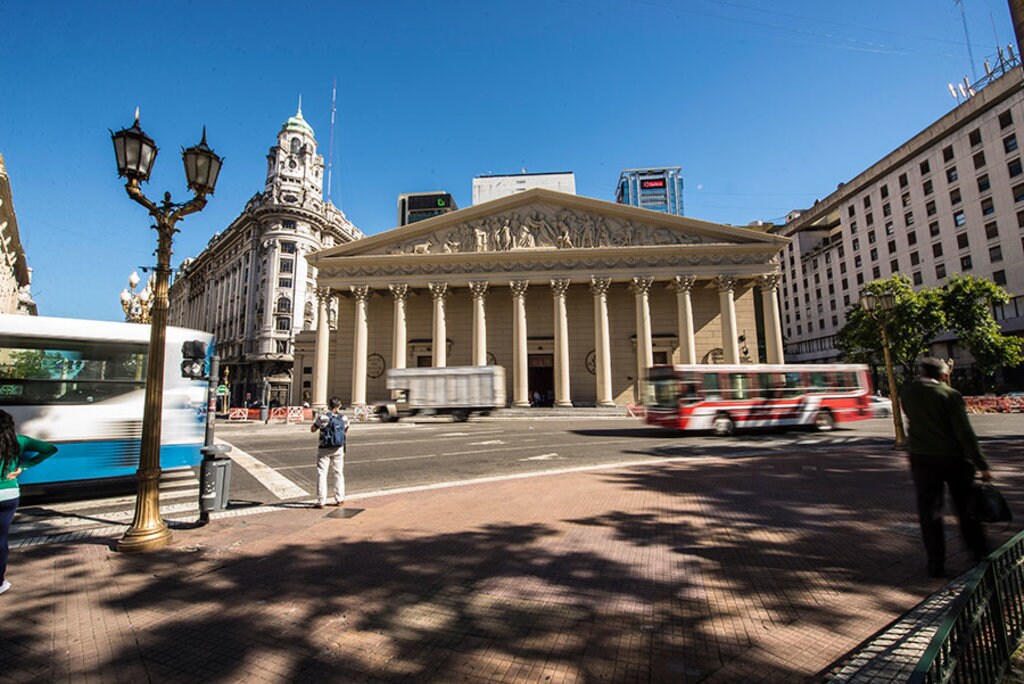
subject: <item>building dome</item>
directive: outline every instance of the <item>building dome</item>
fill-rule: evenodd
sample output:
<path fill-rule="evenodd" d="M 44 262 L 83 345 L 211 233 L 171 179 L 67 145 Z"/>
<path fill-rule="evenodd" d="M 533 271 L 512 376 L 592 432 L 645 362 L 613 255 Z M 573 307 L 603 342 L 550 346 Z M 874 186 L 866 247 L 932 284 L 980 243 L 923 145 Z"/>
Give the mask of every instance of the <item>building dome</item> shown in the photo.
<path fill-rule="evenodd" d="M 314 136 L 314 132 L 310 125 L 303 118 L 301 110 L 301 100 L 296 114 L 288 119 L 282 126 L 282 132 L 287 131 L 296 131 L 306 133 L 310 136 Z"/>

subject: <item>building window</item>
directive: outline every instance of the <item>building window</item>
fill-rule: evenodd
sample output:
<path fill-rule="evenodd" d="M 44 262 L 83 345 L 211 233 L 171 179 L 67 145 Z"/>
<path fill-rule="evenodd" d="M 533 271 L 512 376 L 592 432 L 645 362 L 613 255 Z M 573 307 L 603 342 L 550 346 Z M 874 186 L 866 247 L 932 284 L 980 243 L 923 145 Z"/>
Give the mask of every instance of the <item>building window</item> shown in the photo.
<path fill-rule="evenodd" d="M 844 291 L 848 289 L 848 281 L 846 278 L 842 278 L 841 281 L 841 287 Z"/>
<path fill-rule="evenodd" d="M 289 298 L 285 297 L 282 297 L 277 300 L 276 309 L 277 313 L 291 313 L 291 303 Z"/>
<path fill-rule="evenodd" d="M 915 271 L 912 275 L 913 284 L 916 286 L 922 285 L 923 281 L 922 276 L 920 271 Z"/>
<path fill-rule="evenodd" d="M 281 259 L 279 265 L 279 269 L 281 273 L 293 273 L 294 260 L 289 259 Z"/>
<path fill-rule="evenodd" d="M 855 234 L 856 233 L 858 229 L 857 222 L 855 221 L 851 221 L 850 224 L 850 230 L 851 234 Z"/>
<path fill-rule="evenodd" d="M 891 274 L 895 274 L 899 272 L 899 264 L 898 259 L 890 260 L 890 264 Z"/>
<path fill-rule="evenodd" d="M 997 238 L 999 234 L 997 222 L 993 221 L 985 225 L 986 238 L 990 240 Z"/>
<path fill-rule="evenodd" d="M 910 226 L 914 224 L 914 218 L 912 212 L 907 212 L 904 217 L 905 222 L 905 226 Z M 891 226 L 890 229 L 891 231 Z"/>
<path fill-rule="evenodd" d="M 277 340 L 276 343 L 277 353 L 284 354 L 289 354 L 289 342 L 286 340 Z"/>
<path fill-rule="evenodd" d="M 972 269 L 972 261 L 970 255 L 966 255 L 961 257 L 960 262 L 961 267 L 961 271 L 968 271 Z"/>
<path fill-rule="evenodd" d="M 893 254 L 897 251 L 896 241 L 891 239 L 888 243 L 888 252 L 889 254 Z"/>
<path fill-rule="evenodd" d="M 855 215 L 855 208 L 856 207 L 851 204 L 848 208 L 848 216 L 850 217 L 854 217 Z"/>
<path fill-rule="evenodd" d="M 943 253 L 941 241 L 937 243 L 933 243 L 932 248 L 933 246 L 933 257 L 941 257 Z"/>
<path fill-rule="evenodd" d="M 284 220 L 282 223 L 283 228 L 289 230 L 296 230 L 296 222 L 293 220 Z"/>
<path fill-rule="evenodd" d="M 957 181 L 958 177 L 957 170 L 955 166 L 946 169 L 947 181 L 951 183 Z"/>
<path fill-rule="evenodd" d="M 293 282 L 291 278 L 279 278 L 278 285 L 279 288 L 291 289 L 293 286 Z"/>
<path fill-rule="evenodd" d="M 282 253 L 289 254 L 295 254 L 296 250 L 296 244 L 292 242 L 281 242 L 281 249 Z"/>
<path fill-rule="evenodd" d="M 944 161 L 951 161 L 954 157 L 954 153 L 952 145 L 943 148 L 943 157 Z"/>
<path fill-rule="evenodd" d="M 937 237 L 940 233 L 939 221 L 935 221 L 929 224 L 929 231 L 931 237 Z"/>
<path fill-rule="evenodd" d="M 977 183 L 979 192 L 987 192 L 990 188 L 990 181 L 988 176 L 989 175 L 985 174 L 977 178 Z"/>
<path fill-rule="evenodd" d="M 981 144 L 982 140 L 980 129 L 975 129 L 969 133 L 969 142 L 972 147 Z"/>
<path fill-rule="evenodd" d="M 1023 169 L 1019 158 L 1012 160 L 1007 164 L 1008 171 L 1010 178 L 1015 177 L 1021 174 Z"/>
<path fill-rule="evenodd" d="M 1004 286 L 1006 285 L 1006 275 L 1004 270 L 998 270 L 993 272 L 992 277 L 993 280 L 997 285 Z"/>
<path fill-rule="evenodd" d="M 889 194 L 888 186 L 887 185 L 883 185 L 880 189 L 880 195 L 882 199 L 888 198 Z"/>
<path fill-rule="evenodd" d="M 910 255 L 910 262 L 912 266 L 919 265 L 920 261 L 919 253 L 917 251 L 913 251 Z"/>
<path fill-rule="evenodd" d="M 1008 153 L 1012 152 L 1018 149 L 1018 143 L 1015 134 L 1011 134 L 1011 135 L 1003 139 L 1004 149 L 1005 152 Z"/>
<path fill-rule="evenodd" d="M 1019 202 L 1024 201 L 1024 184 L 1019 184 L 1014 186 L 1012 190 L 1015 202 Z"/>
<path fill-rule="evenodd" d="M 930 179 L 925 181 L 922 185 L 923 194 L 928 195 L 932 194 L 933 190 L 933 184 Z"/>
<path fill-rule="evenodd" d="M 994 204 L 992 198 L 987 198 L 981 201 L 981 205 L 982 215 L 985 216 L 990 215 L 994 213 Z"/>
<path fill-rule="evenodd" d="M 887 203 L 883 205 L 883 216 L 887 217 L 892 215 L 891 214 L 891 208 L 890 204 Z"/>
<path fill-rule="evenodd" d="M 856 268 L 860 268 L 862 265 L 862 260 L 861 255 L 855 255 L 854 260 L 855 269 Z"/>
<path fill-rule="evenodd" d="M 917 243 L 917 239 L 916 232 L 912 231 L 908 231 L 907 236 L 907 240 L 909 245 L 914 245 Z"/>
<path fill-rule="evenodd" d="M 904 173 L 899 175 L 898 179 L 900 187 L 903 188 L 907 187 L 908 183 L 908 178 L 906 173 Z"/>
<path fill-rule="evenodd" d="M 1002 261 L 1003 259 L 1000 245 L 995 245 L 989 249 L 989 258 L 991 263 L 997 263 Z"/>
<path fill-rule="evenodd" d="M 1012 124 L 1013 120 L 1011 112 L 1008 110 L 999 115 L 1000 128 L 1004 129 Z"/>
<path fill-rule="evenodd" d="M 859 250 L 859 239 L 857 238 L 853 238 L 852 243 L 852 248 L 855 252 Z"/>
<path fill-rule="evenodd" d="M 967 233 L 961 233 L 957 235 L 957 243 L 959 249 L 965 249 L 969 247 L 969 241 Z"/>
<path fill-rule="evenodd" d="M 867 225 L 870 226 L 873 224 L 873 214 L 869 212 L 869 213 L 866 214 L 865 219 Z"/>
<path fill-rule="evenodd" d="M 859 286 L 864 284 L 864 277 L 863 273 L 857 272 L 856 277 L 857 285 Z"/>
<path fill-rule="evenodd" d="M 871 248 L 870 253 L 869 251 L 870 259 L 875 262 L 878 258 L 878 253 L 877 248 Z"/>
<path fill-rule="evenodd" d="M 840 263 L 840 273 L 845 274 L 847 271 L 847 266 L 845 261 Z"/>
<path fill-rule="evenodd" d="M 901 201 L 903 208 L 908 207 L 911 203 L 910 197 L 910 193 L 908 192 L 903 194 L 901 197 Z"/>
<path fill-rule="evenodd" d="M 936 278 L 940 280 L 944 279 L 946 276 L 946 269 L 944 264 L 938 263 L 935 268 Z"/>
<path fill-rule="evenodd" d="M 886 235 L 890 236 L 894 234 L 894 230 L 893 223 L 890 221 L 885 224 L 885 231 Z"/>
<path fill-rule="evenodd" d="M 867 208 L 871 206 L 871 199 L 869 195 L 863 198 L 863 205 L 866 209 Z"/>
<path fill-rule="evenodd" d="M 878 279 L 882 276 L 881 275 L 880 267 L 876 265 L 872 269 L 872 275 L 873 279 Z"/>
<path fill-rule="evenodd" d="M 291 319 L 287 317 L 280 317 L 276 319 L 276 329 L 279 331 L 286 331 L 290 330 L 291 324 Z"/>
<path fill-rule="evenodd" d="M 1024 211 L 1020 211 L 1017 213 L 1018 223 L 1018 227 L 1020 228 L 1024 228 Z"/>
<path fill-rule="evenodd" d="M 960 190 L 957 188 L 955 188 L 949 192 L 950 200 L 951 205 L 955 205 L 961 202 L 962 199 Z"/>
<path fill-rule="evenodd" d="M 868 233 L 868 243 L 873 245 L 876 241 L 876 234 L 873 230 Z"/>
<path fill-rule="evenodd" d="M 927 216 L 932 216 L 937 213 L 936 204 L 934 200 L 932 200 L 926 203 L 926 212 Z"/>
<path fill-rule="evenodd" d="M 832 326 L 837 328 L 838 324 L 838 316 L 834 315 L 831 318 Z M 835 308 L 835 302 L 832 302 L 833 307 L 832 305 L 833 311 Z"/>
<path fill-rule="evenodd" d="M 930 165 L 928 159 L 921 162 L 919 167 L 921 175 L 924 176 L 930 172 Z"/>
<path fill-rule="evenodd" d="M 844 306 L 850 306 L 851 302 L 851 300 L 850 295 L 847 294 L 843 296 L 843 302 Z"/>
<path fill-rule="evenodd" d="M 985 156 L 983 151 L 978 151 L 973 157 L 974 168 L 979 169 L 985 166 L 986 162 L 985 160 Z"/>
<path fill-rule="evenodd" d="M 955 226 L 963 226 L 966 222 L 965 218 L 965 214 L 963 210 L 958 210 L 953 216 Z"/>

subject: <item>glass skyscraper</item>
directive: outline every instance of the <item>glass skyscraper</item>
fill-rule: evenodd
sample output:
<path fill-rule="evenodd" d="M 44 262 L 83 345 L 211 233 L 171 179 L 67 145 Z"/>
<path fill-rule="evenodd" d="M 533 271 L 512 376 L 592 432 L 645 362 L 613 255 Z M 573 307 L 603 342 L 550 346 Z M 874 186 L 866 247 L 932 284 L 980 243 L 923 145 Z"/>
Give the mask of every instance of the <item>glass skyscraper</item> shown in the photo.
<path fill-rule="evenodd" d="M 684 215 L 683 196 L 683 182 L 680 166 L 627 169 L 622 171 L 618 183 L 616 193 L 616 203 L 624 204 L 680 216 Z"/>

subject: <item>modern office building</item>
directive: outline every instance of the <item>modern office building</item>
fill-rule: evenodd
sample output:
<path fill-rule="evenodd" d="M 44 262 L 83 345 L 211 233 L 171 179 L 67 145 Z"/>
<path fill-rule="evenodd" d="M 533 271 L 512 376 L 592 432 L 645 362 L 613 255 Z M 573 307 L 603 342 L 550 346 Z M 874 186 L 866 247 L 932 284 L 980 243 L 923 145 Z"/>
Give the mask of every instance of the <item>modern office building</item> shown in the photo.
<path fill-rule="evenodd" d="M 523 173 L 517 174 L 491 175 L 476 176 L 472 182 L 473 206 L 514 194 L 537 188 L 575 195 L 576 193 L 575 177 L 573 172 Z"/>
<path fill-rule="evenodd" d="M 269 150 L 264 190 L 251 198 L 240 215 L 224 231 L 213 236 L 204 252 L 183 262 L 170 289 L 170 323 L 215 333 L 223 377 L 230 388 L 232 405 L 263 399 L 265 385 L 270 393 L 267 399 L 284 405 L 301 403 L 310 394 L 292 383 L 293 337 L 297 331 L 314 329 L 325 322 L 317 317 L 316 292 L 317 269 L 307 262 L 307 254 L 363 237 L 362 233 L 323 194 L 324 159 L 318 152 L 313 130 L 302 116 L 301 109 L 282 126 L 275 145 Z"/>
<path fill-rule="evenodd" d="M 783 253 L 782 310 L 787 362 L 825 361 L 840 358 L 834 344 L 836 332 L 845 324 L 847 311 L 859 302 L 859 291 L 866 283 L 898 273 L 910 276 L 915 287 L 938 287 L 955 273 L 981 275 L 1006 288 L 1015 298 L 995 313 L 1005 332 L 1024 332 L 1024 163 L 1020 147 L 1024 139 L 1024 80 L 1020 69 L 1004 65 L 991 77 L 972 87 L 974 95 L 867 169 L 806 210 L 791 212 L 785 224 L 772 230 L 793 239 Z M 950 339 L 939 338 L 932 352 L 960 361 L 956 366 L 967 369 L 971 358 Z"/>
<path fill-rule="evenodd" d="M 398 200 L 398 221 L 397 226 L 403 226 L 422 220 L 457 210 L 458 208 L 451 194 L 441 191 L 410 193 L 400 194 Z"/>
<path fill-rule="evenodd" d="M 684 216 L 683 193 L 683 182 L 680 166 L 627 169 L 622 171 L 616 189 L 616 203 L 623 204 L 680 216 Z"/>
<path fill-rule="evenodd" d="M 21 241 L 12 196 L 11 186 L 2 155 L 0 155 L 0 313 L 12 313 L 37 315 L 37 307 L 30 293 L 31 270 L 27 265 L 26 257 Z"/>

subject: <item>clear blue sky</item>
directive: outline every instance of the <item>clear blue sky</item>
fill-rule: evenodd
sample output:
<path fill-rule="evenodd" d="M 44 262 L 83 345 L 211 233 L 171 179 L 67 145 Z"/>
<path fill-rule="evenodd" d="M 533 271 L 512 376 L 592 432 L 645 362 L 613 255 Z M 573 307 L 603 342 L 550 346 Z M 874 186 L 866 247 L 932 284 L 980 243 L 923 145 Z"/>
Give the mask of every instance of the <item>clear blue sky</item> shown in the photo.
<path fill-rule="evenodd" d="M 108 130 L 129 126 L 138 104 L 144 129 L 162 149 L 146 192 L 155 199 L 168 189 L 178 201 L 187 199 L 179 150 L 197 142 L 205 124 L 210 145 L 226 159 L 216 193 L 205 210 L 180 222 L 173 264 L 200 252 L 213 234 L 225 228 L 263 186 L 267 151 L 302 94 L 303 114 L 316 131 L 322 155 L 328 156 L 332 79 L 338 81 L 333 200 L 368 235 L 394 227 L 398 193 L 444 188 L 464 207 L 471 205 L 471 178 L 484 173 L 575 171 L 578 194 L 611 201 L 620 169 L 651 165 L 682 165 L 687 216 L 735 225 L 774 219 L 824 196 L 955 106 L 946 84 L 972 74 L 960 9 L 950 0 L 866 0 L 859 2 L 780 0 L 478 0 L 367 2 L 56 1 L 0 0 L 0 148 L 10 174 L 21 235 L 34 273 L 33 292 L 43 315 L 120 320 L 118 295 L 132 269 L 153 263 L 156 238 L 144 210 L 128 199 L 117 176 Z M 963 0 L 976 73 L 983 74 L 982 61 L 1014 39 L 1006 0 Z"/>

